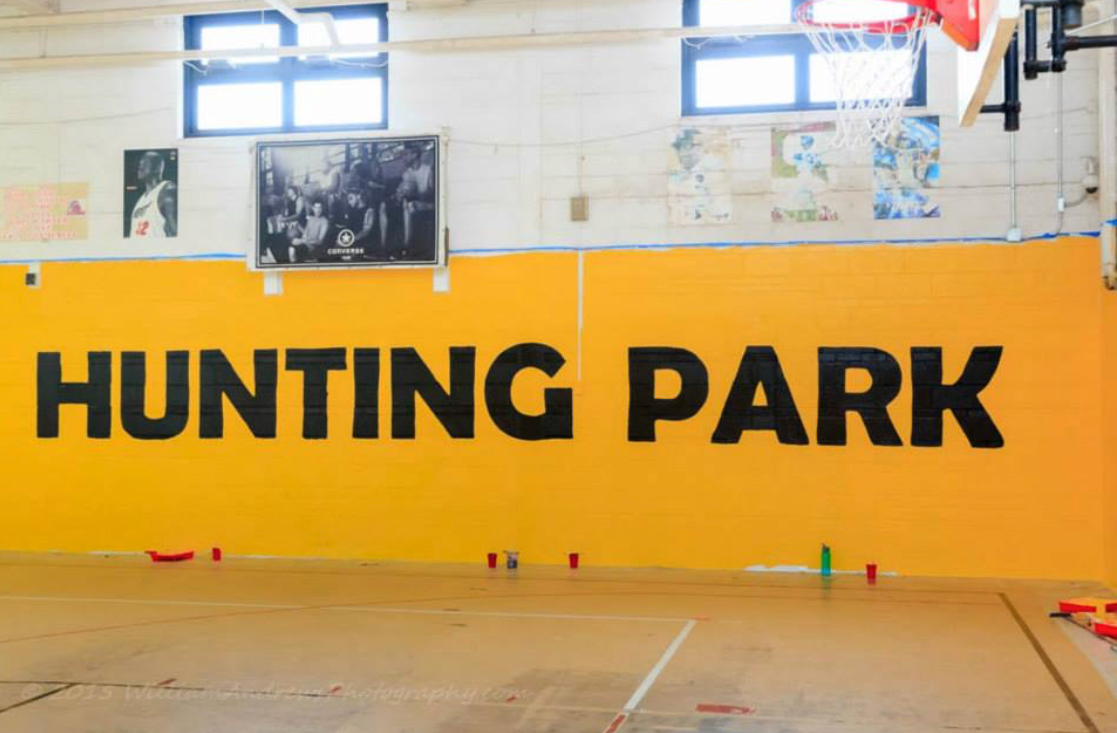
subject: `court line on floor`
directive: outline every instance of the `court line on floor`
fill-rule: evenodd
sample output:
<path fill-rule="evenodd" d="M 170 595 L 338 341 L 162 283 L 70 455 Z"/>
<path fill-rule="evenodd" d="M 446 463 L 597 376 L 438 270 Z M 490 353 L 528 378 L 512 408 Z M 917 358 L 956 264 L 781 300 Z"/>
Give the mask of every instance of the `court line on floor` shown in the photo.
<path fill-rule="evenodd" d="M 286 698 L 340 701 L 359 701 L 376 700 L 374 695 L 358 693 L 302 690 L 291 688 L 272 688 L 208 687 L 199 685 L 130 683 L 100 681 L 22 680 L 0 679 L 0 685 L 32 685 L 42 687 L 59 685 L 62 689 L 50 691 L 50 694 L 56 694 L 64 689 L 74 688 L 139 690 L 153 693 L 161 697 L 173 697 L 174 693 L 206 694 L 231 698 Z M 488 707 L 525 710 L 530 707 L 530 703 L 510 703 L 505 701 L 461 700 L 450 698 L 435 701 L 422 696 L 400 698 L 389 696 L 384 702 L 391 705 L 407 704 L 430 705 L 436 702 L 447 705 Z M 614 708 L 572 705 L 546 704 L 536 708 L 544 710 L 611 713 Z M 683 717 L 691 716 L 690 712 L 657 712 L 656 715 Z"/>
<path fill-rule="evenodd" d="M 1061 620 L 1065 621 L 1064 625 L 1056 623 L 1065 637 L 1088 659 L 1103 679 L 1115 701 L 1117 697 L 1117 658 L 1110 655 L 1117 651 L 1117 639 L 1096 635 L 1085 621 L 1081 622 L 1070 616 L 1064 616 Z"/>
<path fill-rule="evenodd" d="M 110 682 L 47 680 L 14 680 L 0 679 L 0 685 L 33 685 L 43 687 L 55 686 L 59 688 L 7 708 L 0 709 L 0 713 L 73 688 L 140 690 L 166 696 L 176 693 L 203 693 L 229 697 L 305 699 L 339 701 L 366 701 L 368 696 L 344 692 L 337 693 L 289 689 L 256 689 L 209 687 L 189 685 L 168 685 Z M 497 709 L 528 710 L 532 703 L 515 703 L 479 700 L 444 700 L 444 704 L 459 706 L 484 707 Z M 613 713 L 615 708 L 592 706 L 545 703 L 536 707 L 537 711 Z M 692 711 L 649 710 L 645 708 L 635 714 L 648 717 L 705 719 L 716 718 L 720 716 Z M 1000 733 L 1077 733 L 1073 731 L 1050 729 L 987 728 L 964 726 L 953 726 L 935 730 L 969 730 L 976 731 L 991 730 Z M 761 714 L 750 715 L 750 719 L 777 722 L 819 722 L 816 718 L 787 716 L 768 716 Z M 431 705 L 431 700 L 419 698 L 392 700 L 387 704 Z M 857 721 L 839 720 L 825 722 L 846 726 L 867 727 L 867 723 Z M 679 730 L 702 730 L 693 728 L 676 728 Z M 656 726 L 670 731 L 675 728 Z M 627 719 L 625 714 L 615 716 Z"/>
<path fill-rule="evenodd" d="M 349 612 L 363 612 L 420 615 L 447 615 L 481 617 L 569 620 L 638 621 L 649 622 L 681 622 L 692 620 L 684 617 L 631 616 L 599 614 L 522 613 L 518 612 L 441 610 L 437 609 L 412 609 L 351 606 L 339 606 L 325 610 Z"/>
<path fill-rule="evenodd" d="M 961 731 L 973 731 L 977 733 L 1078 733 L 1074 731 L 1065 731 L 1057 729 L 1009 728 L 978 726 L 970 726 L 940 725 L 933 728 L 926 728 L 927 731 L 941 731 L 945 733 L 957 733 Z M 859 722 L 833 721 L 822 721 L 806 718 L 788 718 L 772 717 L 764 720 L 783 723 L 792 722 L 800 722 L 817 724 L 821 722 L 827 724 L 829 733 L 836 733 L 840 730 L 851 730 L 860 733 L 871 725 L 878 725 L 872 723 L 868 724 Z M 689 733 L 705 733 L 706 728 L 698 727 L 688 727 L 665 725 L 654 725 L 652 730 L 661 731 L 679 731 Z M 716 733 L 746 733 L 757 730 L 755 724 L 750 723 L 748 727 L 731 729 L 719 727 L 715 729 Z"/>
<path fill-rule="evenodd" d="M 318 700 L 345 701 L 364 701 L 370 697 L 359 692 L 338 692 L 304 690 L 285 688 L 270 688 L 261 689 L 249 688 L 209 687 L 198 685 L 170 684 L 166 685 L 99 681 L 25 680 L 0 679 L 0 685 L 31 685 L 39 687 L 59 687 L 47 692 L 48 696 L 73 688 L 141 690 L 164 696 L 171 696 L 175 693 L 196 693 L 235 698 L 304 698 Z M 502 701 L 444 699 L 438 702 L 456 706 L 460 705 L 529 711 L 551 711 L 613 713 L 616 708 L 582 705 L 558 704 L 536 700 L 513 703 Z M 645 710 L 641 713 L 662 717 L 683 718 L 702 718 L 708 716 L 690 711 L 655 711 Z M 391 699 L 386 702 L 393 705 L 400 704 L 430 705 L 432 701 L 423 697 Z M 47 695 L 37 695 L 34 699 L 40 699 Z"/>
<path fill-rule="evenodd" d="M 827 585 L 800 586 L 791 584 L 728 582 L 724 583 L 688 581 L 592 577 L 553 577 L 533 576 L 524 572 L 512 578 L 494 573 L 482 575 L 472 574 L 385 572 L 377 570 L 387 564 L 370 563 L 368 571 L 279 569 L 237 567 L 226 564 L 219 569 L 206 566 L 181 566 L 165 570 L 188 573 L 254 574 L 323 576 L 455 579 L 465 581 L 512 580 L 518 583 L 555 582 L 578 584 L 631 584 L 728 588 L 767 588 L 789 590 L 816 590 L 824 587 L 827 592 L 869 592 L 863 587 L 845 587 L 826 580 Z M 118 564 L 108 565 L 96 562 L 82 563 L 0 561 L 0 567 L 68 568 L 126 570 L 152 572 L 150 564 Z M 879 584 L 871 592 L 878 594 L 889 593 L 976 595 L 996 595 L 998 590 L 988 589 L 889 588 Z M 817 574 L 787 574 L 788 578 L 819 579 Z M 275 562 L 298 562 L 298 559 L 277 558 Z M 237 556 L 224 556 L 228 563 L 235 563 Z M 914 578 L 901 578 L 901 582 L 914 580 Z"/>
<path fill-rule="evenodd" d="M 1040 642 L 1009 598 L 1006 593 L 1002 592 L 998 594 L 1002 602 L 1028 640 L 1041 661 L 1084 726 L 1089 733 L 1100 733 L 1100 730 L 1058 669 Z"/>
<path fill-rule="evenodd" d="M 0 709 L 0 714 L 43 700 L 59 693 L 70 689 L 76 686 L 74 683 L 58 683 L 62 685 L 57 688 L 22 700 L 18 702 Z"/>
<path fill-rule="evenodd" d="M 574 614 L 486 611 L 470 611 L 443 609 L 413 609 L 345 604 L 322 606 L 286 604 L 271 604 L 213 601 L 193 601 L 81 597 L 31 596 L 0 595 L 0 601 L 98 603 L 136 605 L 224 607 L 283 611 L 318 610 L 336 612 L 354 612 L 423 615 L 438 615 L 576 620 L 637 621 L 662 622 L 684 622 L 691 619 L 684 617 L 635 616 L 600 614 Z M 532 596 L 519 596 L 526 599 Z"/>
<path fill-rule="evenodd" d="M 221 607 L 258 609 L 293 610 L 313 607 L 305 604 L 275 604 L 217 601 L 199 601 L 172 599 L 148 599 L 101 597 L 37 596 L 39 595 L 0 595 L 0 601 L 43 602 L 103 603 L 114 604 L 139 605 Z"/>
<path fill-rule="evenodd" d="M 691 618 L 686 623 L 636 689 L 624 706 L 621 712 L 617 714 L 606 728 L 604 733 L 616 733 L 636 710 L 667 665 L 679 650 L 698 622 Z"/>
<path fill-rule="evenodd" d="M 667 648 L 663 654 L 646 676 L 640 685 L 630 698 L 624 707 L 624 712 L 632 712 L 637 708 L 669 662 L 675 655 L 695 626 L 697 622 L 692 619 L 687 621 L 683 628 Z"/>
<path fill-rule="evenodd" d="M 499 611 L 465 611 L 459 610 L 398 608 L 356 603 L 312 604 L 275 604 L 217 601 L 202 601 L 167 599 L 131 599 L 127 598 L 12 595 L 0 595 L 0 601 L 26 602 L 93 603 L 136 605 L 231 608 L 264 611 L 311 611 L 389 613 L 421 615 L 457 615 L 485 617 L 591 620 L 683 622 L 692 617 L 686 616 L 651 616 Z M 652 592 L 640 592 L 525 594 L 459 596 L 451 598 L 420 599 L 413 601 L 400 599 L 396 602 L 419 602 L 440 600 L 467 601 L 520 600 L 559 597 L 564 599 L 627 596 L 675 596 L 685 599 L 709 598 L 733 600 L 756 600 L 879 603 L 914 605 L 996 606 L 1000 604 L 974 601 L 948 601 L 906 600 L 878 598 L 823 598 L 805 599 L 800 597 L 746 594 L 700 594 Z M 743 623 L 740 619 L 722 618 L 708 618 L 721 623 Z M 383 603 L 391 603 L 394 599 L 386 599 Z"/>
<path fill-rule="evenodd" d="M 330 609 L 345 606 L 351 607 L 358 606 L 385 607 L 387 602 L 406 603 L 426 603 L 477 600 L 477 596 L 458 596 L 421 597 L 408 599 L 392 599 L 388 601 L 372 601 L 364 603 L 337 603 L 284 607 L 250 607 L 243 610 L 164 619 L 158 619 L 93 627 L 73 629 L 0 639 L 0 645 L 28 641 L 36 641 L 45 639 L 133 628 L 250 616 Z M 506 598 L 520 599 L 526 597 L 522 595 L 511 595 Z M 558 597 L 563 594 L 550 594 Z M 490 601 L 495 596 L 489 596 Z"/>

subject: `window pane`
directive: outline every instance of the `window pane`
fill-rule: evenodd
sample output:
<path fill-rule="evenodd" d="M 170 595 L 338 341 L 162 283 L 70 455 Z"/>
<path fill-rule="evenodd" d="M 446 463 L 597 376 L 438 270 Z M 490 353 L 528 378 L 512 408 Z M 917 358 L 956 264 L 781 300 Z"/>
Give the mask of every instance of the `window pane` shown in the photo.
<path fill-rule="evenodd" d="M 295 124 L 300 127 L 357 124 L 376 124 L 382 121 L 381 78 L 357 78 L 351 79 L 295 82 Z"/>
<path fill-rule="evenodd" d="M 226 50 L 256 48 L 274 48 L 280 45 L 280 35 L 279 26 L 275 24 L 254 24 L 247 25 L 211 26 L 202 28 L 201 39 L 201 49 L 206 50 Z M 274 63 L 278 62 L 278 57 L 237 58 L 231 62 L 238 65 L 249 64 Z"/>
<path fill-rule="evenodd" d="M 787 24 L 792 21 L 791 0 L 700 0 L 700 26 L 720 26 L 766 24 Z"/>
<path fill-rule="evenodd" d="M 844 53 L 831 55 L 828 60 L 817 54 L 811 54 L 809 67 L 810 81 L 810 101 L 815 102 L 837 102 L 837 95 L 831 63 L 841 68 L 841 75 L 857 74 L 867 78 L 892 78 L 899 82 L 898 76 L 908 74 L 911 66 L 911 53 L 901 50 L 870 53 Z M 912 91 L 910 83 L 905 98 L 911 97 Z M 859 88 L 868 88 L 870 84 L 860 83 Z"/>
<path fill-rule="evenodd" d="M 812 18 L 819 22 L 826 22 L 849 23 L 894 20 L 910 15 L 910 9 L 906 4 L 879 0 L 828 0 L 812 6 Z"/>
<path fill-rule="evenodd" d="M 199 130 L 210 130 L 278 127 L 282 125 L 282 84 L 278 82 L 240 84 L 200 85 L 197 89 L 197 126 Z"/>
<path fill-rule="evenodd" d="M 696 105 L 702 108 L 772 105 L 784 105 L 795 103 L 795 60 L 792 55 L 701 60 L 696 63 Z"/>
<path fill-rule="evenodd" d="M 336 28 L 340 42 L 344 44 L 360 43 L 365 44 L 377 43 L 379 39 L 379 20 L 375 18 L 355 18 L 351 19 L 336 20 L 334 24 Z M 308 22 L 298 26 L 298 45 L 303 46 L 328 46 L 331 42 L 325 24 L 316 22 Z M 342 58 L 356 56 L 367 56 L 371 54 L 330 54 L 328 58 Z"/>

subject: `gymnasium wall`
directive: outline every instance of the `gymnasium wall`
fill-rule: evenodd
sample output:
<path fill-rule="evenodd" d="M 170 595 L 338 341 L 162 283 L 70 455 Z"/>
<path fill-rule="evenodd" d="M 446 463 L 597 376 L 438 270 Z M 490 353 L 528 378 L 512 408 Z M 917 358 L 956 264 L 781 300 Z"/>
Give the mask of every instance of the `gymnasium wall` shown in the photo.
<path fill-rule="evenodd" d="M 267 298 L 239 263 L 147 262 L 47 265 L 42 290 L 25 289 L 15 268 L 5 268 L 0 292 L 10 317 L 0 339 L 3 412 L 0 435 L 7 453 L 5 544 L 22 549 L 126 550 L 220 546 L 233 553 L 476 561 L 488 550 L 519 549 L 530 562 L 561 562 L 564 551 L 578 550 L 593 564 L 723 567 L 815 561 L 819 543 L 829 542 L 841 569 L 872 561 L 902 573 L 1077 578 L 1103 577 L 1099 310 L 1094 239 L 1068 238 L 1019 246 L 818 247 L 589 252 L 582 255 L 582 329 L 579 325 L 579 254 L 543 253 L 455 259 L 451 293 L 430 294 L 427 272 L 289 274 L 283 298 Z M 819 445 L 819 347 L 869 347 L 894 355 L 902 374 L 898 395 L 886 409 L 903 446 L 871 445 L 860 418 L 849 416 L 846 445 Z M 1004 356 L 978 397 L 1003 439 L 1003 447 L 974 447 L 947 411 L 940 447 L 912 447 L 912 347 L 942 347 L 943 384 L 957 383 L 975 346 L 1001 346 Z M 708 399 L 692 419 L 657 422 L 654 443 L 631 439 L 630 348 L 673 347 L 691 351 L 707 368 Z M 746 346 L 771 346 L 779 360 L 808 444 L 780 443 L 772 429 L 745 431 L 737 444 L 712 441 Z M 485 387 L 498 354 L 519 343 L 546 343 L 566 360 L 551 379 L 534 369 L 516 376 L 512 396 L 518 411 L 543 413 L 545 388 L 571 390 L 573 421 L 570 439 L 523 441 L 497 428 Z M 199 364 L 202 349 L 220 349 L 249 388 L 257 390 L 252 351 L 277 349 L 276 438 L 255 437 L 227 404 L 222 438 L 203 438 Z M 397 369 L 388 350 L 413 347 L 442 385 L 449 385 L 449 347 L 475 347 L 476 373 L 457 398 L 472 393 L 472 437 L 452 438 L 420 400 L 412 440 L 394 422 L 407 408 L 392 395 Z M 91 439 L 84 405 L 61 405 L 57 438 L 36 438 L 44 423 L 37 411 L 37 355 L 60 353 L 63 382 L 86 382 L 88 353 L 111 350 L 111 436 Z M 122 351 L 146 354 L 148 417 L 163 416 L 166 351 L 188 351 L 189 419 L 180 435 L 163 440 L 137 440 L 122 428 Z M 289 370 L 289 349 L 346 348 L 346 370 L 330 372 L 327 437 L 304 439 L 303 373 Z M 357 347 L 381 349 L 377 439 L 353 438 Z M 665 370 L 657 375 L 656 396 L 668 399 L 679 392 L 681 378 Z M 850 392 L 868 388 L 866 373 L 854 370 L 847 379 Z"/>
<path fill-rule="evenodd" d="M 869 161 L 846 160 L 835 177 L 839 222 L 772 223 L 771 128 L 790 117 L 703 118 L 700 128 L 730 126 L 733 220 L 712 226 L 672 226 L 666 192 L 681 121 L 678 43 L 430 56 L 395 54 L 391 61 L 391 132 L 449 130 L 450 291 L 435 293 L 430 271 L 288 273 L 280 296 L 264 296 L 262 279 L 236 260 L 251 241 L 250 159 L 248 139 L 179 139 L 180 70 L 171 66 L 0 74 L 0 185 L 89 181 L 90 238 L 84 242 L 1 243 L 0 436 L 10 460 L 0 493 L 10 517 L 0 547 L 89 551 L 224 547 L 228 553 L 478 561 L 487 550 L 520 549 L 526 562 L 558 562 L 573 549 L 593 564 L 722 567 L 783 563 L 816 564 L 819 543 L 834 547 L 836 568 L 855 568 L 870 560 L 901 573 L 1116 579 L 1114 487 L 1102 450 L 1112 409 L 1097 400 L 1110 350 L 1113 310 L 1099 284 L 1097 246 L 1098 210 L 1092 198 L 1070 210 L 1055 238 L 1052 78 L 1025 85 L 1025 124 L 1018 141 L 1022 245 L 997 242 L 1009 226 L 1008 141 L 992 118 L 965 132 L 953 127 L 953 48 L 933 38 L 929 113 L 943 118 L 941 219 L 873 221 Z M 393 39 L 675 25 L 677 2 L 508 3 L 477 0 L 464 9 L 392 11 Z M 902 382 L 887 411 L 902 446 L 873 445 L 859 417 L 849 415 L 846 445 L 818 445 L 820 347 L 879 348 L 898 362 Z M 946 411 L 941 447 L 912 447 L 913 347 L 941 347 L 944 384 L 958 380 L 975 346 L 1004 350 L 980 401 L 1003 438 L 1003 448 L 974 447 Z M 420 400 L 413 439 L 393 438 L 392 349 L 414 348 L 442 384 L 448 385 L 450 347 L 474 347 L 473 438 L 452 438 Z M 709 394 L 694 418 L 656 424 L 656 442 L 630 441 L 630 348 L 683 348 L 702 360 Z M 809 443 L 780 443 L 772 430 L 745 431 L 737 444 L 711 441 L 747 346 L 774 348 Z M 565 359 L 553 379 L 531 369 L 515 377 L 513 403 L 526 414 L 544 410 L 544 388 L 571 390 L 572 438 L 527 442 L 502 432 L 489 410 L 484 385 L 497 355 L 520 343 L 546 343 Z M 227 404 L 222 438 L 201 438 L 201 351 L 220 350 L 251 389 L 254 351 L 277 351 L 276 438 L 256 438 Z M 160 243 L 120 238 L 124 148 L 180 148 L 180 237 Z M 110 438 L 89 437 L 84 407 L 62 405 L 57 438 L 39 437 L 38 355 L 58 353 L 64 381 L 85 381 L 89 352 L 112 352 Z M 190 401 L 184 430 L 168 440 L 140 440 L 126 433 L 121 412 L 123 351 L 146 354 L 148 416 L 163 414 L 166 351 L 188 351 Z M 167 49 L 181 43 L 178 22 L 157 21 L 106 28 L 0 32 L 0 56 Z M 1065 75 L 1068 197 L 1097 145 L 1096 73 L 1087 54 Z M 328 438 L 303 439 L 303 374 L 286 369 L 289 349 L 345 348 L 347 369 L 329 374 Z M 380 349 L 378 438 L 353 438 L 355 349 Z M 569 222 L 569 198 L 582 191 L 590 197 L 590 221 Z M 44 262 L 40 289 L 22 284 L 28 262 Z M 680 379 L 660 371 L 657 396 L 674 395 Z M 864 372 L 850 371 L 848 390 L 868 387 Z"/>
<path fill-rule="evenodd" d="M 1113 336 L 1117 329 L 1117 297 L 1106 291 L 1102 296 L 1102 340 L 1103 358 L 1102 362 L 1103 426 L 1104 448 L 1102 453 L 1104 485 L 1104 536 L 1106 552 L 1106 579 L 1112 587 L 1117 588 L 1117 455 L 1112 448 L 1117 440 L 1117 390 L 1113 385 L 1113 375 L 1117 369 L 1117 340 Z"/>
<path fill-rule="evenodd" d="M 869 154 L 840 161 L 832 184 L 839 221 L 801 224 L 772 223 L 771 129 L 774 124 L 831 118 L 828 113 L 681 118 L 681 43 L 670 41 L 524 51 L 391 55 L 389 112 L 391 132 L 430 132 L 449 127 L 449 212 L 453 251 L 622 244 L 927 239 L 1003 237 L 1009 226 L 1009 139 L 995 115 L 964 131 L 956 127 L 955 46 L 937 33 L 929 38 L 929 105 L 921 112 L 942 120 L 941 182 L 933 197 L 942 209 L 941 219 L 874 221 Z M 0 74 L 0 185 L 84 180 L 90 183 L 90 239 L 84 242 L 4 243 L 2 260 L 100 256 L 123 257 L 241 253 L 250 239 L 252 219 L 250 140 L 236 137 L 180 139 L 181 71 L 174 63 L 134 68 L 87 68 Z M 678 26 L 681 0 L 602 0 L 581 3 L 472 0 L 463 9 L 390 11 L 390 33 L 393 40 Z M 679 166 L 673 144 L 682 126 L 729 127 L 733 219 L 725 224 L 672 226 L 667 204 L 670 172 Z M 159 244 L 121 238 L 123 149 L 178 147 L 181 229 L 179 238 Z M 1023 129 L 1018 133 L 1020 226 L 1027 237 L 1055 231 L 1055 74 L 1023 85 Z M 117 25 L 0 32 L 0 57 L 164 50 L 182 47 L 180 21 L 170 19 Z M 1078 199 L 1085 156 L 1097 156 L 1096 55 L 1083 53 L 1064 75 L 1067 198 Z M 1100 224 L 1095 199 L 1067 210 L 1064 231 L 1095 231 Z M 589 196 L 589 222 L 570 222 L 569 197 L 581 192 Z M 103 7 L 105 2 L 65 1 L 67 11 Z"/>

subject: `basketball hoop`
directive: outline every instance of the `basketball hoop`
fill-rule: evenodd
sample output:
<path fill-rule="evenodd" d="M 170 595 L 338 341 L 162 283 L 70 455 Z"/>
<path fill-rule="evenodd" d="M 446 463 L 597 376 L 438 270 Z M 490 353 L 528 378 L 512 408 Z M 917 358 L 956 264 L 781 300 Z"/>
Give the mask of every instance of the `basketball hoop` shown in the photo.
<path fill-rule="evenodd" d="M 897 132 L 903 108 L 912 91 L 912 84 L 919 66 L 928 26 L 938 23 L 940 16 L 933 8 L 932 0 L 887 0 L 909 6 L 911 13 L 899 18 L 850 20 L 836 10 L 857 8 L 857 0 L 806 0 L 797 9 L 795 18 L 831 73 L 837 113 L 834 147 L 859 148 L 874 144 L 887 145 Z"/>

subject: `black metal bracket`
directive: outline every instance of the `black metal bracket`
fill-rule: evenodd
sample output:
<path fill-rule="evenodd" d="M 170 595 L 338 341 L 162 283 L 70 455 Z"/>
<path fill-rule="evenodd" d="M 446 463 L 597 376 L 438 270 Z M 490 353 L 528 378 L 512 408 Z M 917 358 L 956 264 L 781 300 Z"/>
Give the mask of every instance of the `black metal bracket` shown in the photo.
<path fill-rule="evenodd" d="M 1067 69 L 1066 53 L 1074 51 L 1088 49 L 1117 47 L 1117 35 L 1084 36 L 1068 35 L 1067 31 L 1081 27 L 1084 0 L 1025 0 L 1024 22 L 1025 28 L 1025 48 L 1024 77 L 1029 80 L 1037 78 L 1039 74 L 1048 72 L 1061 73 Z M 1048 60 L 1038 60 L 1038 13 L 1041 9 L 1051 11 L 1051 34 L 1048 44 L 1052 57 Z"/>
<path fill-rule="evenodd" d="M 1001 104 L 991 105 L 984 105 L 981 109 L 981 113 L 996 113 L 1004 115 L 1004 131 L 1009 132 L 1017 132 L 1020 127 L 1020 115 L 1022 108 L 1020 97 L 1020 68 L 1018 36 L 1015 32 L 1005 54 L 1003 75 L 1004 79 L 1004 100 Z"/>

